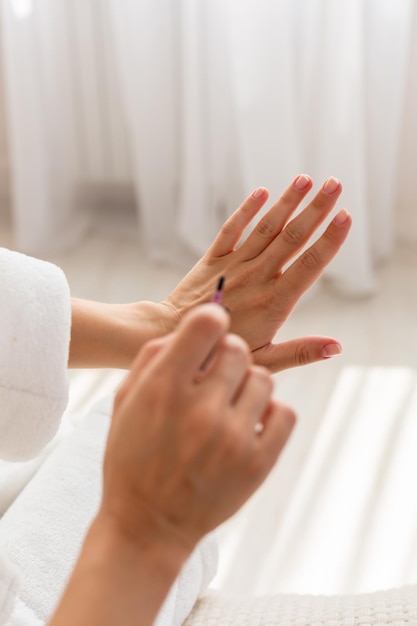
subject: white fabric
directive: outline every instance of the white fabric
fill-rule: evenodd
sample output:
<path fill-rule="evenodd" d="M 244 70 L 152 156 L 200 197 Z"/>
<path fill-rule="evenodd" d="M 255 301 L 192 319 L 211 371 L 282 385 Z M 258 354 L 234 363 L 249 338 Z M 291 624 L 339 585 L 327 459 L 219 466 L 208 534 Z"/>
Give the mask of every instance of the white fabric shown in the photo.
<path fill-rule="evenodd" d="M 282 595 L 247 598 L 233 598 L 214 593 L 210 593 L 198 602 L 184 626 L 327 626 L 415 626 L 417 622 L 417 587 L 405 587 L 403 588 L 369 594 L 349 596 L 322 596 Z"/>
<path fill-rule="evenodd" d="M 343 204 L 353 213 L 354 225 L 348 241 L 327 272 L 346 293 L 368 293 L 374 289 L 374 263 L 389 256 L 397 234 L 416 243 L 415 212 L 417 193 L 412 177 L 417 147 L 417 74 L 414 70 L 417 38 L 417 5 L 415 0 L 333 0 L 259 0 L 212 0 L 203 3 L 192 0 L 141 0 L 84 0 L 28 1 L 2 0 L 5 55 L 16 221 L 20 245 L 30 250 L 70 243 L 89 223 L 84 203 L 79 200 L 80 186 L 93 183 L 132 183 L 135 187 L 144 239 L 155 258 L 173 258 L 180 239 L 195 251 L 203 253 L 224 218 L 257 185 L 267 185 L 274 199 L 297 173 L 309 171 L 318 185 L 331 173 L 344 182 Z"/>
<path fill-rule="evenodd" d="M 54 446 L 58 443 L 60 437 L 57 435 L 35 458 L 28 461 L 18 463 L 14 462 L 0 461 L 0 517 L 4 514 L 25 486 L 36 473 L 39 468 L 49 455 Z"/>
<path fill-rule="evenodd" d="M 30 459 L 39 454 L 57 431 L 61 415 L 65 408 L 68 394 L 67 369 L 70 323 L 70 298 L 67 282 L 61 270 L 51 264 L 36 260 L 5 249 L 0 249 L 0 457 L 12 461 Z M 25 463 L 13 464 L 0 461 L 0 509 L 2 514 L 36 470 L 43 457 L 41 453 L 39 458 Z M 4 624 L 13 603 L 17 579 L 0 550 L 0 623 Z"/>
<path fill-rule="evenodd" d="M 181 626 L 190 613 L 196 601 L 207 589 L 216 572 L 218 563 L 218 549 L 216 535 L 212 534 L 204 538 L 186 563 L 171 589 L 163 605 L 155 622 L 155 626 L 164 626 L 168 624 L 172 624 L 172 626 Z"/>
<path fill-rule="evenodd" d="M 109 399 L 98 404 L 73 431 L 60 442 L 0 521 L 0 554 L 11 561 L 20 574 L 20 588 L 15 610 L 9 626 L 33 626 L 47 623 L 72 571 L 88 527 L 98 508 L 101 495 L 101 475 L 102 457 L 107 434 L 112 401 Z M 156 622 L 158 626 L 180 626 L 191 610 L 198 596 L 205 591 L 217 569 L 217 541 L 211 536 L 203 541 L 190 558 L 173 587 Z"/>
<path fill-rule="evenodd" d="M 50 441 L 57 431 L 68 397 L 67 370 L 71 313 L 69 288 L 64 275 L 60 269 L 51 264 L 33 259 L 5 249 L 0 250 L 0 458 L 10 461 L 19 461 L 33 458 Z"/>
<path fill-rule="evenodd" d="M 17 577 L 15 571 L 3 559 L 0 563 L 0 624 L 5 624 L 7 619 L 8 619 L 13 608 L 13 603 L 15 598 L 17 586 Z"/>

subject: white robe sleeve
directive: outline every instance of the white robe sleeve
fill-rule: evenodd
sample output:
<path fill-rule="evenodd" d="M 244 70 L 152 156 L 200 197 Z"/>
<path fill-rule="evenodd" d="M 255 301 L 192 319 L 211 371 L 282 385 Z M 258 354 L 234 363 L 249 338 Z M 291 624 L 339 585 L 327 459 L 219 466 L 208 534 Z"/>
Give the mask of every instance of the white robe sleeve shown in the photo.
<path fill-rule="evenodd" d="M 68 400 L 68 386 L 67 369 L 70 337 L 71 315 L 71 302 L 68 284 L 62 271 L 54 265 L 0 247 L 0 458 L 10 461 L 20 461 L 32 458 L 52 439 L 57 430 Z"/>

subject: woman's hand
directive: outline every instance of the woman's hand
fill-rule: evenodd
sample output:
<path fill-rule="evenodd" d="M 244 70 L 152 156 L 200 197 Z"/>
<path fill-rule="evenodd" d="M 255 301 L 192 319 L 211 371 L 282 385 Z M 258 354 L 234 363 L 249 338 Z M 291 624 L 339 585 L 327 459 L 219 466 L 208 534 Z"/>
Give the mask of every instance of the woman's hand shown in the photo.
<path fill-rule="evenodd" d="M 182 319 L 176 332 L 164 339 L 150 343 L 143 348 L 126 381 L 117 394 L 104 463 L 104 487 L 102 513 L 117 520 L 128 536 L 157 537 L 164 542 L 177 544 L 189 553 L 203 536 L 236 512 L 267 476 L 287 440 L 294 423 L 293 412 L 272 399 L 273 383 L 268 371 L 252 364 L 249 348 L 239 336 L 226 334 L 229 323 L 228 315 L 218 305 L 208 304 L 193 309 Z"/>
<path fill-rule="evenodd" d="M 312 186 L 311 178 L 300 175 L 259 222 L 247 239 L 237 248 L 245 230 L 268 199 L 268 192 L 262 188 L 253 193 L 226 222 L 208 251 L 162 303 L 142 302 L 127 304 L 109 304 L 73 299 L 72 304 L 72 331 L 69 363 L 70 367 L 116 367 L 129 369 L 142 345 L 147 341 L 174 331 L 184 314 L 197 305 L 210 300 L 220 275 L 225 275 L 224 304 L 231 316 L 231 330 L 242 337 L 249 345 L 256 363 L 266 367 L 272 372 L 325 359 L 339 353 L 341 349 L 337 341 L 329 337 L 305 337 L 279 344 L 273 344 L 274 337 L 302 295 L 318 278 L 344 242 L 351 224 L 351 218 L 345 210 L 339 212 L 321 237 L 288 267 L 289 262 L 304 248 L 310 238 L 333 208 L 341 192 L 341 184 L 333 178 L 328 179 L 316 196 L 299 215 L 291 219 L 297 208 Z"/>
<path fill-rule="evenodd" d="M 294 412 L 272 399 L 272 380 L 268 371 L 252 364 L 249 348 L 241 338 L 227 333 L 229 318 L 221 306 L 209 304 L 195 308 L 182 318 L 175 333 L 147 344 L 140 353 L 127 379 L 117 394 L 104 460 L 102 503 L 96 518 L 90 528 L 74 571 L 50 626 L 117 626 L 152 625 L 167 594 L 185 561 L 203 536 L 233 514 L 259 486 L 273 466 L 288 438 L 294 424 Z"/>
<path fill-rule="evenodd" d="M 293 214 L 313 185 L 309 176 L 302 175 L 296 178 L 279 199 L 258 223 L 247 239 L 238 247 L 244 231 L 268 199 L 268 191 L 259 187 L 226 222 L 211 247 L 163 303 L 179 320 L 184 313 L 197 304 L 210 300 L 218 279 L 222 275 L 226 276 L 223 304 L 231 314 L 231 331 L 243 337 L 249 345 L 256 363 L 266 367 L 273 372 L 327 358 L 340 352 L 340 346 L 335 339 L 327 337 L 306 337 L 279 344 L 272 343 L 277 332 L 284 323 L 302 295 L 318 278 L 344 242 L 351 225 L 351 218 L 345 209 L 339 212 L 318 240 L 287 267 L 290 262 L 303 248 L 334 207 L 342 189 L 340 182 L 331 177 L 302 212 L 292 219 Z"/>

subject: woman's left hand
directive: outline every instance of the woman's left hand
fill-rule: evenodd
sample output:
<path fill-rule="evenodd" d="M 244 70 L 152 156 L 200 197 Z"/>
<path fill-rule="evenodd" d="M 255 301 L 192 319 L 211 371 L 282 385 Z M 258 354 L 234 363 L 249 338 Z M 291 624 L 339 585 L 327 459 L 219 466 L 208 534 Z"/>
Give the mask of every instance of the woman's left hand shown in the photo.
<path fill-rule="evenodd" d="M 164 301 L 159 303 L 145 301 L 129 304 L 108 304 L 72 299 L 72 323 L 69 367 L 115 367 L 129 369 L 139 350 L 146 341 L 163 336 L 175 330 L 179 321 L 187 311 L 199 304 L 210 301 L 220 276 L 225 275 L 224 304 L 231 316 L 231 331 L 241 336 L 249 344 L 256 364 L 264 366 L 273 372 L 322 360 L 339 353 L 341 349 L 338 341 L 329 337 L 304 337 L 278 344 L 273 343 L 274 337 L 302 295 L 318 278 L 344 242 L 351 224 L 351 218 L 345 210 L 340 211 L 316 242 L 289 265 L 333 208 L 341 192 L 341 184 L 333 178 L 328 179 L 322 188 L 302 212 L 292 219 L 293 214 L 312 186 L 312 180 L 306 176 L 299 176 L 259 222 L 246 240 L 237 248 L 245 230 L 268 199 L 268 190 L 260 188 L 249 197 L 226 222 L 208 251 Z"/>
<path fill-rule="evenodd" d="M 162 304 L 178 321 L 190 308 L 210 300 L 220 275 L 226 277 L 223 304 L 231 314 L 231 331 L 243 337 L 251 348 L 255 363 L 266 367 L 273 372 L 325 359 L 342 351 L 339 343 L 331 337 L 304 337 L 279 344 L 272 343 L 276 334 L 286 320 L 300 298 L 318 278 L 344 242 L 351 226 L 351 217 L 345 209 L 338 213 L 315 243 L 288 265 L 303 248 L 334 207 L 342 191 L 341 183 L 332 177 L 326 180 L 321 189 L 301 213 L 290 219 L 301 202 L 312 187 L 312 180 L 305 174 L 296 178 L 279 199 L 261 219 L 247 239 L 239 246 L 244 231 L 268 199 L 267 189 L 259 188 L 236 210 L 223 226 L 211 247 Z"/>

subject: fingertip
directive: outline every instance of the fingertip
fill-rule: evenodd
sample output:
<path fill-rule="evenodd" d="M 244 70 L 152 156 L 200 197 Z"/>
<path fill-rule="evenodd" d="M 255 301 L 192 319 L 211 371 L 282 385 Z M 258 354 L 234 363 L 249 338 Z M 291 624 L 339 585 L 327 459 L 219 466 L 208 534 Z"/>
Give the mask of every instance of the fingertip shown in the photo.
<path fill-rule="evenodd" d="M 300 174 L 302 175 L 299 175 L 294 179 L 293 184 L 294 188 L 298 191 L 305 191 L 312 185 L 312 181 L 311 177 L 305 174 Z"/>
<path fill-rule="evenodd" d="M 228 333 L 224 339 L 225 345 L 230 348 L 239 350 L 239 351 L 247 353 L 248 358 L 252 355 L 249 347 L 246 341 L 239 335 L 232 333 Z"/>
<path fill-rule="evenodd" d="M 208 302 L 209 303 L 204 303 L 190 310 L 184 317 L 182 321 L 183 325 L 187 325 L 192 324 L 207 329 L 208 331 L 217 329 L 227 331 L 230 324 L 230 317 L 224 307 L 216 303 Z"/>
<path fill-rule="evenodd" d="M 348 209 L 344 208 L 336 214 L 332 221 L 336 226 L 340 227 L 349 225 L 352 223 L 352 219 L 350 213 L 346 210 Z"/>
<path fill-rule="evenodd" d="M 256 200 L 265 200 L 269 197 L 269 192 L 267 188 L 261 186 L 254 190 L 250 197 L 254 198 Z"/>
<path fill-rule="evenodd" d="M 339 195 L 342 190 L 342 186 L 340 181 L 339 179 L 332 176 L 331 176 L 323 183 L 322 188 L 322 192 L 327 195 L 335 195 L 335 194 Z"/>
<path fill-rule="evenodd" d="M 338 342 L 330 342 L 323 346 L 322 350 L 322 354 L 323 358 L 327 359 L 342 354 L 342 347 L 340 343 Z"/>

